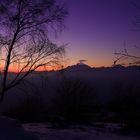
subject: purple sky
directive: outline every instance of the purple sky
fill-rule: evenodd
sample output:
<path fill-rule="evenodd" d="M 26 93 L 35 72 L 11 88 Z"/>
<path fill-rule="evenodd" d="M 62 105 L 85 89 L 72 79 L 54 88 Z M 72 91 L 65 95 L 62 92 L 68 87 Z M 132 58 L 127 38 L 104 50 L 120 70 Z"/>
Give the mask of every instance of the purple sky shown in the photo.
<path fill-rule="evenodd" d="M 75 64 L 80 59 L 86 59 L 88 64 L 92 66 L 111 66 L 115 58 L 114 52 L 123 50 L 124 46 L 124 39 L 126 43 L 127 50 L 133 53 L 138 52 L 134 47 L 135 44 L 140 46 L 140 32 L 134 31 L 135 27 L 132 23 L 135 19 L 134 16 L 140 15 L 140 11 L 131 4 L 131 1 L 139 1 L 137 0 L 63 0 L 66 4 L 67 8 L 69 12 L 69 15 L 66 21 L 66 30 L 57 38 L 58 42 L 63 43 L 68 43 L 66 56 L 68 59 L 68 65 Z"/>

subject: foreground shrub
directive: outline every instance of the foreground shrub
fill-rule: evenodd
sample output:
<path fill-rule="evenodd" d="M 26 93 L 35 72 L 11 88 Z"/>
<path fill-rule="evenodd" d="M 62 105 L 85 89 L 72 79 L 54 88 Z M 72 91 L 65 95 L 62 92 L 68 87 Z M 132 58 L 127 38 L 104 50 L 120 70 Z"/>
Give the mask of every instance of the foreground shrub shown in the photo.
<path fill-rule="evenodd" d="M 57 88 L 56 93 L 57 91 L 57 95 L 53 98 L 53 114 L 56 116 L 60 116 L 66 121 L 70 123 L 88 123 L 95 120 L 97 118 L 99 111 L 99 106 L 95 92 L 95 88 L 89 86 L 88 83 L 87 83 L 81 79 L 75 78 L 67 78 L 62 81 L 61 82 Z"/>
<path fill-rule="evenodd" d="M 22 122 L 33 122 L 40 121 L 44 118 L 42 118 L 43 116 L 42 114 L 43 110 L 43 106 L 41 98 L 37 95 L 34 94 L 34 95 L 27 97 L 29 98 L 24 100 L 19 104 L 21 105 L 16 105 L 18 106 L 13 109 L 10 109 L 5 112 L 4 115 L 14 118 L 18 119 Z"/>
<path fill-rule="evenodd" d="M 140 93 L 140 89 L 137 87 L 133 85 L 126 85 L 123 89 L 122 87 L 118 90 L 117 88 L 114 95 L 112 92 L 112 98 L 109 104 L 109 111 L 113 112 L 115 113 L 113 122 L 114 121 L 124 124 L 125 124 L 123 129 L 125 130 L 136 131 L 140 131 Z M 119 92 L 116 92 L 117 91 Z"/>

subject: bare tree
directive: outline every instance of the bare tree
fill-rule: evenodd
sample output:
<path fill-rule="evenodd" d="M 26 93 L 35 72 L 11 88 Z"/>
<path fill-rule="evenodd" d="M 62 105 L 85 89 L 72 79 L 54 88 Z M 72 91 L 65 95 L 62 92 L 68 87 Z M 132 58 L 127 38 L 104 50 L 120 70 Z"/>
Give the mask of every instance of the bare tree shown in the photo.
<path fill-rule="evenodd" d="M 4 97 L 5 92 L 9 90 L 19 84 L 32 72 L 40 68 L 44 68 L 49 65 L 58 64 L 58 63 L 64 52 L 64 45 L 60 46 L 51 42 L 49 38 L 49 33 L 53 31 L 57 32 L 59 28 L 60 31 L 64 26 L 63 22 L 66 16 L 67 16 L 67 12 L 62 4 L 58 4 L 55 0 L 5 0 L 0 2 L 0 52 L 1 70 L 3 70 L 2 75 L 2 82 L 0 94 L 0 101 L 2 101 Z M 16 69 L 16 73 L 14 77 L 9 80 L 8 78 L 9 70 L 12 68 Z"/>
<path fill-rule="evenodd" d="M 116 65 L 119 61 L 119 63 L 125 61 L 125 64 L 129 66 L 131 65 L 135 65 L 139 66 L 140 64 L 140 56 L 134 55 L 136 54 L 129 53 L 127 49 L 124 48 L 124 50 L 120 52 L 115 52 L 116 60 L 114 61 L 114 65 Z M 140 51 L 140 48 L 135 46 L 138 51 Z"/>
<path fill-rule="evenodd" d="M 120 61 L 124 61 L 124 59 L 126 63 L 127 61 L 127 65 L 138 65 L 139 67 L 140 63 L 140 56 L 135 54 L 132 54 L 132 52 L 128 52 L 128 50 L 126 48 L 126 43 L 124 40 L 124 49 L 120 52 L 115 52 L 116 60 L 114 62 L 115 65 L 118 61 L 120 64 Z M 133 23 L 133 24 L 135 28 L 134 30 L 136 31 L 140 31 L 140 16 L 135 16 Z M 130 2 L 132 3 L 131 4 L 139 11 L 140 11 L 140 3 L 138 1 L 134 0 Z M 138 50 L 136 51 L 140 51 L 140 47 L 136 45 L 133 47 Z"/>

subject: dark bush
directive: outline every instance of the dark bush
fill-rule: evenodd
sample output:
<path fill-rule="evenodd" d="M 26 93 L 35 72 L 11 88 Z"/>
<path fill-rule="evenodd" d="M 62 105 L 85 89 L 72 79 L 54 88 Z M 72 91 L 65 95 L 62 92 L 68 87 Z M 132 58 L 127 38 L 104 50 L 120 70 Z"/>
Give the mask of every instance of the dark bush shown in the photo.
<path fill-rule="evenodd" d="M 114 92 L 112 94 L 112 98 L 109 104 L 109 111 L 115 113 L 113 121 L 115 121 L 124 124 L 124 130 L 139 131 L 140 129 L 140 93 L 140 89 L 133 84 L 129 85 L 124 86 L 126 87 L 118 86 L 121 88 L 116 88 L 116 91 L 114 88 Z"/>
<path fill-rule="evenodd" d="M 26 99 L 23 100 L 20 105 L 17 105 L 19 106 L 14 108 L 16 109 L 11 109 L 6 111 L 4 114 L 4 115 L 14 118 L 18 119 L 22 122 L 35 122 L 40 121 L 44 118 L 42 118 L 43 116 L 42 111 L 43 113 L 43 106 L 41 98 L 37 95 L 34 95 L 30 96 Z"/>
<path fill-rule="evenodd" d="M 56 93 L 57 91 L 57 95 L 53 98 L 53 111 L 54 115 L 59 116 L 61 116 L 66 122 L 73 123 L 88 123 L 98 118 L 99 110 L 99 105 L 97 100 L 97 96 L 95 94 L 95 88 L 89 86 L 88 83 L 87 83 L 81 79 L 77 78 L 72 78 L 72 77 L 70 78 L 66 78 L 62 81 L 61 82 L 57 88 Z"/>

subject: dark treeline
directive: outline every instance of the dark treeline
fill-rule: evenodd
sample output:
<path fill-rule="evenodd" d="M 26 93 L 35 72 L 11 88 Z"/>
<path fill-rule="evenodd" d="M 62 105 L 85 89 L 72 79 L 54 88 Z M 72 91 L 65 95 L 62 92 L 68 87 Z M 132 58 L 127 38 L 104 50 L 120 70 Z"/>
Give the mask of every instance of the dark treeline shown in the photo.
<path fill-rule="evenodd" d="M 25 100 L 19 105 L 13 109 L 9 109 L 4 112 L 4 115 L 19 119 L 22 122 L 48 122 L 52 123 L 56 127 L 66 127 L 66 124 L 85 124 L 92 125 L 97 122 L 108 123 L 117 123 L 122 125 L 122 130 L 127 131 L 140 131 L 140 95 L 139 80 L 140 72 L 137 66 L 137 70 L 131 67 L 130 69 L 126 68 L 122 69 L 118 68 L 110 68 L 92 69 L 90 68 L 79 71 L 79 75 L 75 74 L 78 68 L 68 68 L 65 72 L 61 73 L 57 72 L 50 72 L 50 76 L 45 79 L 46 85 L 41 84 L 41 89 L 38 94 L 28 94 L 29 98 Z M 48 96 L 41 97 L 40 92 Z"/>

